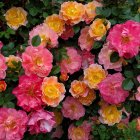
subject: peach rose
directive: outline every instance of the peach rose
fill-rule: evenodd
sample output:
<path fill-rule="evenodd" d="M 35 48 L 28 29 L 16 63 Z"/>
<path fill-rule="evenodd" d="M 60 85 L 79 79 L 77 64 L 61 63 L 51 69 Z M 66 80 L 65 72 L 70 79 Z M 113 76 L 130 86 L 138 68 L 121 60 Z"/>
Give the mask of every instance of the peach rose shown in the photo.
<path fill-rule="evenodd" d="M 81 20 L 82 22 L 85 14 L 85 9 L 84 5 L 83 5 L 80 3 L 73 1 L 75 2 L 71 1 L 71 3 L 69 0 L 68 2 L 64 2 L 61 6 L 60 15 L 65 22 L 69 25 L 73 25 L 78 24 Z"/>

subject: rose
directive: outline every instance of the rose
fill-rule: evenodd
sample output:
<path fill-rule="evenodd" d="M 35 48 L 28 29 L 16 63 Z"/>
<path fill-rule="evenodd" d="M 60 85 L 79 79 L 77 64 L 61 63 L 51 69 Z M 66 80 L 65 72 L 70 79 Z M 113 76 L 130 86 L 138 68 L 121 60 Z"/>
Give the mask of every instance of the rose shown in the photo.
<path fill-rule="evenodd" d="M 19 7 L 13 7 L 9 9 L 5 14 L 5 18 L 7 22 L 7 25 L 11 28 L 15 30 L 16 30 L 22 25 L 24 25 L 24 27 L 27 23 L 27 13 L 23 8 Z"/>

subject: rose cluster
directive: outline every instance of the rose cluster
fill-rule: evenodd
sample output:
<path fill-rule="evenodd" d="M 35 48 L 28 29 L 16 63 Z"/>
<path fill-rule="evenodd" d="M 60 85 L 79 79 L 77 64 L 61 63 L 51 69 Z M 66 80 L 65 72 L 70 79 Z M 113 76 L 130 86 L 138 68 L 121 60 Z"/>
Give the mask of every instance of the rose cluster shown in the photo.
<path fill-rule="evenodd" d="M 122 124 L 127 125 L 129 121 L 129 114 L 123 106 L 126 100 L 129 100 L 130 95 L 130 91 L 124 89 L 122 86 L 125 77 L 123 73 L 123 68 L 128 65 L 127 60 L 138 56 L 140 44 L 140 23 L 132 20 L 129 20 L 123 23 L 117 24 L 112 27 L 109 19 L 102 18 L 97 15 L 96 10 L 99 7 L 103 7 L 103 4 L 94 0 L 84 5 L 75 1 L 68 1 L 61 4 L 59 14 L 55 14 L 47 16 L 42 23 L 32 28 L 29 32 L 28 44 L 22 53 L 18 52 L 14 55 L 10 55 L 6 57 L 0 52 L 0 92 L 4 92 L 9 85 L 10 84 L 6 84 L 7 72 L 9 68 L 19 72 L 15 64 L 20 63 L 24 72 L 19 76 L 18 83 L 12 90 L 11 94 L 13 94 L 16 98 L 17 109 L 2 107 L 0 109 L 0 140 L 21 140 L 24 136 L 24 132 L 29 131 L 30 135 L 51 132 L 54 128 L 51 138 L 61 138 L 64 131 L 61 126 L 63 119 L 69 119 L 71 123 L 68 128 L 68 139 L 73 140 L 86 140 L 93 139 L 91 134 L 92 126 L 97 122 L 111 126 L 122 123 Z M 4 14 L 8 26 L 17 31 L 22 25 L 26 26 L 28 22 L 27 13 L 22 7 L 13 7 Z M 65 49 L 66 56 L 59 61 L 58 62 L 55 58 L 60 51 L 61 46 L 60 42 L 65 42 L 75 37 L 74 27 L 79 24 L 82 24 L 79 34 L 76 47 L 73 45 L 66 45 L 62 47 Z M 97 105 L 99 106 L 98 113 L 96 116 L 89 115 L 87 119 L 87 109 L 95 106 L 91 106 L 97 98 L 99 99 Z M 106 40 L 102 47 L 96 55 L 94 52 L 94 44 L 102 39 L 107 36 Z M 137 80 L 138 84 L 136 93 L 133 98 L 138 101 L 140 101 L 140 74 L 137 74 Z M 118 54 L 118 60 L 112 63 L 110 58 L 114 54 Z M 79 125 L 75 125 L 75 122 L 86 116 L 86 119 Z M 54 67 L 60 68 L 60 72 L 57 74 L 53 74 Z M 34 45 L 34 41 L 36 38 L 40 40 L 38 45 Z M 125 121 L 123 119 L 123 113 L 127 114 L 127 117 Z M 140 129 L 140 123 L 138 118 L 137 129 Z M 0 48 L 1 50 L 4 44 L 0 41 Z"/>

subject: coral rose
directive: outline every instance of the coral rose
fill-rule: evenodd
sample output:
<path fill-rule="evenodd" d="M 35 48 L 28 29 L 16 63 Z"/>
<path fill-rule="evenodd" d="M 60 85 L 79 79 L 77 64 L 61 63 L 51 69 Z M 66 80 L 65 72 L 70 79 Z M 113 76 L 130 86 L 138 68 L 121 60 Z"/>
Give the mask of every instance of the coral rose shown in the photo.
<path fill-rule="evenodd" d="M 44 110 L 36 110 L 38 111 L 32 112 L 29 116 L 29 120 L 27 125 L 28 125 L 30 133 L 31 134 L 46 133 L 51 131 L 55 124 L 55 121 L 53 112 L 46 111 Z"/>
<path fill-rule="evenodd" d="M 107 38 L 107 40 L 109 44 L 109 48 L 113 50 L 118 52 L 120 57 L 131 58 L 137 55 L 139 51 L 140 41 L 140 24 L 139 22 L 135 22 L 135 21 L 130 20 L 122 24 L 117 24 L 111 29 Z"/>
<path fill-rule="evenodd" d="M 60 62 L 61 73 L 68 73 L 72 74 L 80 70 L 82 62 L 82 58 L 81 57 L 79 53 L 78 55 L 78 51 L 74 48 L 72 47 L 68 47 L 67 49 L 66 47 L 68 58 L 64 59 Z"/>
<path fill-rule="evenodd" d="M 78 120 L 85 115 L 85 109 L 80 102 L 76 99 L 72 97 L 68 96 L 63 103 L 62 108 L 62 110 L 63 116 L 72 120 Z"/>
<path fill-rule="evenodd" d="M 105 19 L 101 19 L 97 18 L 97 20 L 96 18 L 90 26 L 89 33 L 89 35 L 95 39 L 96 40 L 101 40 L 102 38 L 107 32 L 111 25 L 109 21 Z"/>
<path fill-rule="evenodd" d="M 94 39 L 92 36 L 91 38 L 88 32 L 89 31 L 89 27 L 87 26 L 81 30 L 81 32 L 80 36 L 78 40 L 79 45 L 81 49 L 81 50 L 85 50 L 90 51 L 92 48 L 94 43 Z"/>
<path fill-rule="evenodd" d="M 91 126 L 88 122 L 84 121 L 81 126 L 77 126 L 77 127 L 72 124 L 69 126 L 68 131 L 68 136 L 70 140 L 89 140 L 90 133 L 91 129 Z"/>
<path fill-rule="evenodd" d="M 108 44 L 104 44 L 103 47 L 100 52 L 98 56 L 99 60 L 98 58 L 98 62 L 104 66 L 105 70 L 110 69 L 114 69 L 118 71 L 120 71 L 122 66 L 122 59 L 119 59 L 117 62 L 113 63 L 110 62 L 110 57 L 113 52 L 114 51 L 108 48 Z"/>
<path fill-rule="evenodd" d="M 1 53 L 0 55 L 0 79 L 4 79 L 6 76 L 6 72 L 5 72 L 7 68 L 6 63 L 6 59 Z"/>
<path fill-rule="evenodd" d="M 49 106 L 54 107 L 58 106 L 61 101 L 62 101 L 64 97 L 64 95 L 65 91 L 66 93 L 64 84 L 58 82 L 57 77 L 53 76 L 49 77 L 44 78 L 42 85 L 42 98 L 43 102 L 47 104 Z"/>
<path fill-rule="evenodd" d="M 82 6 L 82 4 L 75 1 L 74 2 L 70 1 L 66 2 L 65 2 L 61 5 L 60 14 L 60 15 L 65 22 L 69 25 L 73 25 L 78 24 L 81 20 L 82 22 L 85 14 L 85 8 L 83 4 Z"/>
<path fill-rule="evenodd" d="M 41 44 L 39 45 L 49 48 L 53 48 L 57 47 L 58 43 L 58 37 L 57 33 L 50 28 L 44 23 L 44 24 L 37 25 L 37 26 L 32 29 L 29 33 L 29 44 L 32 45 L 32 41 L 33 37 L 39 35 L 39 36 L 41 39 Z"/>
<path fill-rule="evenodd" d="M 101 65 L 95 64 L 91 64 L 89 67 L 84 70 L 84 80 L 92 90 L 93 88 L 96 89 L 98 88 L 99 83 L 102 83 L 100 82 L 106 78 L 106 71 L 103 69 Z"/>
<path fill-rule="evenodd" d="M 89 65 L 94 64 L 95 54 L 94 56 L 91 52 L 87 51 L 83 51 L 80 53 L 82 57 L 82 69 L 85 69 L 89 67 Z"/>
<path fill-rule="evenodd" d="M 43 104 L 42 99 L 41 101 L 41 96 L 42 94 L 41 89 L 42 79 L 35 75 L 28 76 L 24 75 L 23 74 L 20 78 L 19 76 L 19 85 L 14 89 L 12 93 L 17 97 L 18 101 L 18 103 L 17 104 L 27 111 L 29 111 L 33 109 L 33 110 L 40 109 Z"/>
<path fill-rule="evenodd" d="M 112 104 L 118 104 L 124 102 L 127 97 L 129 96 L 129 92 L 124 90 L 122 87 L 122 83 L 124 79 L 124 78 L 121 73 L 116 73 L 112 75 L 108 75 L 99 85 L 99 90 L 101 95 L 106 102 Z"/>
<path fill-rule="evenodd" d="M 21 140 L 23 138 L 24 132 L 25 134 L 28 119 L 27 114 L 23 111 L 20 110 L 18 111 L 14 109 L 10 108 L 0 108 L 0 140 Z"/>
<path fill-rule="evenodd" d="M 47 24 L 49 28 L 50 28 L 56 32 L 59 36 L 64 32 L 65 28 L 65 22 L 61 19 L 59 15 L 55 14 L 52 15 L 47 17 L 44 22 L 46 23 L 44 24 Z"/>
<path fill-rule="evenodd" d="M 21 7 L 13 7 L 9 9 L 5 14 L 5 18 L 7 22 L 7 25 L 11 28 L 15 30 L 16 30 L 22 25 L 24 25 L 24 27 L 27 23 L 27 12 Z"/>
<path fill-rule="evenodd" d="M 116 123 L 119 123 L 121 121 L 122 115 L 122 111 L 121 110 L 119 111 L 115 105 L 106 105 L 102 107 L 101 108 L 99 111 L 100 116 L 99 119 L 103 124 L 109 124 L 107 125 L 112 126 Z"/>
<path fill-rule="evenodd" d="M 41 46 L 37 47 L 29 46 L 29 48 L 28 46 L 23 54 L 22 52 L 22 65 L 25 71 L 25 74 L 28 75 L 35 74 L 39 76 L 39 77 L 43 77 L 48 76 L 51 71 L 52 67 L 53 57 L 51 53 L 48 49 L 44 48 Z"/>

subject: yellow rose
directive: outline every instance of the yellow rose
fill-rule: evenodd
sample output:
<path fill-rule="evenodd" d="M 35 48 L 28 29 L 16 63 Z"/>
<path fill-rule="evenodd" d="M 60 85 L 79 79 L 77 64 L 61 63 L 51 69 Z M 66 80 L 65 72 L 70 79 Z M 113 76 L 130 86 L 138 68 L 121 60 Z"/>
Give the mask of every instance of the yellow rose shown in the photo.
<path fill-rule="evenodd" d="M 24 25 L 24 27 L 27 23 L 27 12 L 21 7 L 13 7 L 9 9 L 5 14 L 5 18 L 7 22 L 7 25 L 11 28 L 15 30 L 17 29 L 22 25 Z"/>
<path fill-rule="evenodd" d="M 59 35 L 61 35 L 65 29 L 65 23 L 59 16 L 59 15 L 54 14 L 52 15 L 47 17 L 45 21 L 44 22 L 53 30 Z"/>
<path fill-rule="evenodd" d="M 103 124 L 108 124 L 110 126 L 114 125 L 115 123 L 119 123 L 121 121 L 122 115 L 122 111 L 117 109 L 118 108 L 114 105 L 105 105 L 104 107 L 103 105 L 99 111 L 100 116 L 99 119 Z"/>
<path fill-rule="evenodd" d="M 101 38 L 105 35 L 107 31 L 110 27 L 111 25 L 109 21 L 105 19 L 97 19 L 99 18 L 95 19 L 91 25 L 90 24 L 89 35 L 95 39 L 96 40 L 101 40 Z"/>

